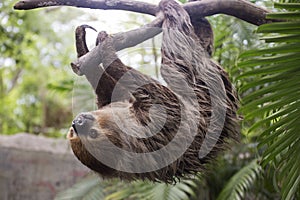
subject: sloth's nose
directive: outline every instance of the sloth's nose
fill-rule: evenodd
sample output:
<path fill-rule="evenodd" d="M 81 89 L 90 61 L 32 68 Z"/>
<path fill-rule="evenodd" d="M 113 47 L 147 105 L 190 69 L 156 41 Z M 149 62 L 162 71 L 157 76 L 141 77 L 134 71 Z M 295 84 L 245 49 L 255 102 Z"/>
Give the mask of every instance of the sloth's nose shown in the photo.
<path fill-rule="evenodd" d="M 95 119 L 95 118 L 92 114 L 88 113 L 81 113 L 83 114 L 79 114 L 72 122 L 72 126 L 75 132 L 78 133 L 82 131 L 86 131 L 84 130 L 90 128 L 91 125 L 92 127 L 93 122 Z"/>

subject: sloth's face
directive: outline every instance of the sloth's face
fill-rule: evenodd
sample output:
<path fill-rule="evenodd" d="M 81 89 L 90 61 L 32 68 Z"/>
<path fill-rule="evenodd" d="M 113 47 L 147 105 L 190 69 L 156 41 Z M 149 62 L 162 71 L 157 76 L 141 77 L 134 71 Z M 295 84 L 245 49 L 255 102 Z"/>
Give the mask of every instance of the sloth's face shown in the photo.
<path fill-rule="evenodd" d="M 108 120 L 109 120 L 109 115 L 108 117 L 102 109 L 97 111 L 89 112 L 79 114 L 73 121 L 67 137 L 70 142 L 72 150 L 78 159 L 85 165 L 91 169 L 101 174 L 106 177 L 110 177 L 114 172 L 113 168 L 108 167 L 101 162 L 101 160 L 114 157 L 110 151 L 109 152 L 108 140 L 114 140 L 111 133 L 110 128 L 106 127 L 106 123 L 110 124 Z"/>
<path fill-rule="evenodd" d="M 101 131 L 100 132 L 100 127 L 99 127 L 97 114 L 94 112 L 89 112 L 85 113 L 82 113 L 80 114 L 73 120 L 72 125 L 69 132 L 67 136 L 67 138 L 71 141 L 77 140 L 83 137 L 87 139 L 93 140 L 98 138 Z"/>
<path fill-rule="evenodd" d="M 122 128 L 127 128 L 128 130 L 127 124 L 130 128 L 134 123 L 127 123 L 128 118 L 133 117 L 130 113 L 130 109 L 131 104 L 127 103 L 114 103 L 108 106 L 107 106 L 95 111 L 82 113 L 76 116 L 72 123 L 72 125 L 67 136 L 68 140 L 75 145 L 78 141 L 91 148 L 97 148 L 105 151 L 105 147 L 111 143 L 117 146 L 122 148 L 123 139 L 121 138 Z M 121 129 L 118 125 L 122 125 Z"/>

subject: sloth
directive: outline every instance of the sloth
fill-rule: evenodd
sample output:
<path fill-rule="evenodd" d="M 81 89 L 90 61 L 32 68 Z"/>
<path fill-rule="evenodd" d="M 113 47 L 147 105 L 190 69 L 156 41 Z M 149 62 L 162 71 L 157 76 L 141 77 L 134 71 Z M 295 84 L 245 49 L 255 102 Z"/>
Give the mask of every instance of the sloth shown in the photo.
<path fill-rule="evenodd" d="M 172 0 L 162 0 L 159 5 L 160 10 L 164 15 L 162 29 L 163 33 L 161 51 L 162 56 L 161 67 L 161 74 L 165 82 L 164 84 L 155 80 L 128 66 L 124 65 L 118 57 L 112 43 L 112 37 L 103 31 L 98 34 L 96 45 L 101 45 L 103 52 L 101 56 L 102 65 L 96 69 L 87 69 L 84 74 L 94 89 L 97 99 L 98 110 L 79 114 L 73 121 L 67 137 L 75 156 L 85 165 L 105 178 L 117 178 L 130 181 L 137 179 L 172 183 L 181 178 L 193 176 L 199 172 L 205 172 L 207 165 L 212 163 L 219 154 L 228 148 L 229 140 L 238 141 L 239 135 L 238 117 L 237 113 L 238 101 L 235 90 L 226 72 L 216 63 L 210 59 L 212 45 L 211 32 L 201 31 L 201 27 L 196 27 L 204 24 L 204 29 L 212 30 L 208 22 L 202 19 L 198 21 L 191 21 L 189 15 L 179 4 Z M 91 28 L 85 24 L 76 28 L 76 46 L 78 58 L 89 52 L 85 40 L 85 28 Z M 72 65 L 74 72 L 81 71 Z"/>

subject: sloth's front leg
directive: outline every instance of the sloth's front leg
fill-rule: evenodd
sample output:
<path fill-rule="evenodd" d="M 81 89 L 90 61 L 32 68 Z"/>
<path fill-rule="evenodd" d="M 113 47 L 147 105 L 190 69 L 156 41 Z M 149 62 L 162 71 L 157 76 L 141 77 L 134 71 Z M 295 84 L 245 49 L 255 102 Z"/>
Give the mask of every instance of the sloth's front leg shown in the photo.
<path fill-rule="evenodd" d="M 94 28 L 88 25 L 81 25 L 76 28 L 75 35 L 76 46 L 77 56 L 79 58 L 83 56 L 89 52 L 88 48 L 86 44 L 86 29 L 89 28 L 97 32 L 98 31 Z M 72 63 L 71 64 L 71 65 L 73 72 L 79 75 L 82 75 L 78 66 Z"/>
<path fill-rule="evenodd" d="M 96 45 L 103 49 L 100 56 L 103 67 L 99 64 L 88 66 L 83 69 L 78 67 L 76 64 L 71 64 L 73 70 L 76 74 L 81 75 L 85 75 L 87 79 L 93 88 L 97 97 L 97 101 L 98 109 L 114 101 L 119 101 L 128 100 L 132 101 L 133 97 L 123 86 L 119 86 L 118 92 L 115 92 L 114 98 L 112 98 L 115 87 L 119 79 L 127 70 L 118 58 L 112 45 L 110 38 L 106 32 L 103 31 L 98 34 Z M 77 57 L 79 58 L 83 56 L 89 52 L 88 48 L 86 44 L 86 33 L 85 29 L 88 28 L 92 29 L 96 31 L 93 27 L 86 25 L 82 25 L 78 27 L 77 26 L 75 35 L 76 39 L 76 45 Z M 112 75 L 106 71 L 113 71 Z M 114 78 L 117 77 L 117 79 Z"/>

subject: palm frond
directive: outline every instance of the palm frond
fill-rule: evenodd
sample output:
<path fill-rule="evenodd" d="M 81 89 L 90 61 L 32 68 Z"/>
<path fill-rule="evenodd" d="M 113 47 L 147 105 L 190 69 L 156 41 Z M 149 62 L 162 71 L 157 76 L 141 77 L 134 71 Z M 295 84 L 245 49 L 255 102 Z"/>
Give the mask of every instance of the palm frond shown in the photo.
<path fill-rule="evenodd" d="M 104 191 L 104 186 L 101 184 L 100 179 L 97 175 L 93 174 L 85 178 L 80 181 L 70 188 L 58 194 L 55 198 L 55 200 L 95 200 L 104 199 L 105 194 Z"/>
<path fill-rule="evenodd" d="M 186 180 L 179 182 L 175 185 L 170 185 L 162 183 L 154 183 L 146 181 L 124 182 L 116 179 L 110 180 L 101 180 L 99 176 L 92 174 L 87 177 L 76 184 L 67 190 L 60 193 L 56 196 L 55 200 L 97 200 L 101 199 L 108 200 L 138 199 L 149 200 L 155 200 L 159 199 L 164 200 L 187 200 L 194 196 L 194 192 L 193 187 L 196 187 L 195 183 L 190 180 Z"/>
<path fill-rule="evenodd" d="M 287 21 L 263 25 L 258 28 L 258 32 L 268 34 L 265 38 L 267 42 L 272 42 L 268 48 L 249 51 L 241 56 L 242 60 L 238 66 L 245 72 L 238 79 L 245 80 L 249 82 L 239 90 L 247 95 L 243 99 L 244 106 L 241 110 L 245 115 L 246 119 L 256 121 L 254 125 L 250 128 L 250 132 L 260 132 L 260 145 L 264 150 L 262 157 L 262 166 L 274 166 L 276 169 L 276 175 L 278 187 L 282 189 L 282 199 L 292 199 L 295 195 L 299 195 L 300 187 L 300 136 L 299 132 L 300 128 L 300 58 L 299 48 L 300 46 L 300 3 L 286 4 L 276 4 L 277 7 L 286 9 L 286 12 L 275 13 L 268 15 L 268 17 Z"/>
<path fill-rule="evenodd" d="M 119 185 L 122 186 L 118 188 L 118 191 L 113 192 L 107 196 L 106 196 L 105 200 L 113 200 L 132 199 L 155 200 L 159 199 L 164 200 L 187 200 L 191 197 L 195 195 L 192 188 L 194 183 L 191 181 L 186 180 L 178 183 L 175 185 L 170 185 L 162 183 L 154 183 L 142 181 L 138 181 L 131 183 Z"/>
<path fill-rule="evenodd" d="M 251 188 L 254 183 L 258 178 L 261 174 L 262 170 L 261 166 L 258 164 L 258 160 L 256 159 L 255 159 L 236 173 L 229 181 L 218 196 L 217 200 L 225 200 L 229 199 L 232 200 L 236 200 L 245 199 L 246 192 Z"/>

